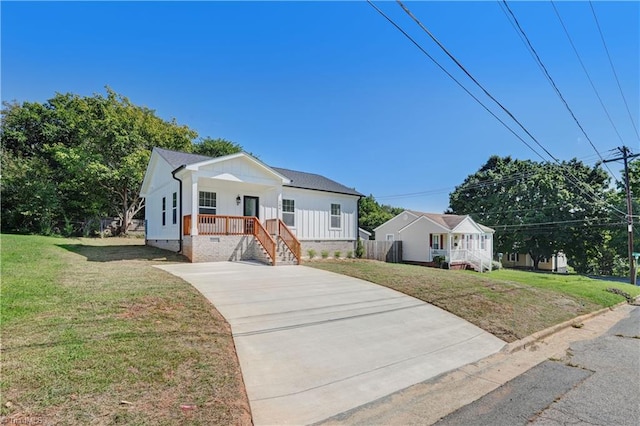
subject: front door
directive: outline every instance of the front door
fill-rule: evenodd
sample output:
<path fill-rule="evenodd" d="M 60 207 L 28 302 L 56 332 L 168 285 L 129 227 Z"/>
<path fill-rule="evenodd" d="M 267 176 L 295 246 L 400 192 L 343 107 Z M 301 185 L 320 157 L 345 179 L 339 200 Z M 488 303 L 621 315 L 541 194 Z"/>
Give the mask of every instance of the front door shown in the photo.
<path fill-rule="evenodd" d="M 243 215 L 246 217 L 259 217 L 259 201 L 258 197 L 248 196 L 244 196 L 243 211 Z M 254 234 L 254 224 L 253 220 L 245 219 L 245 233 L 250 234 Z"/>
<path fill-rule="evenodd" d="M 259 198 L 251 196 L 244 196 L 244 216 L 253 217 L 259 217 Z"/>

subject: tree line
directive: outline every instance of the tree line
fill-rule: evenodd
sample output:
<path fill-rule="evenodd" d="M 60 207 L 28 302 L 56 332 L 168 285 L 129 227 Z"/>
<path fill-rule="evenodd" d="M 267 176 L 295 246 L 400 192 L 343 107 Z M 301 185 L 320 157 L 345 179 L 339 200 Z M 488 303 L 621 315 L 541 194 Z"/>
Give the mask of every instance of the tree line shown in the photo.
<path fill-rule="evenodd" d="M 1 113 L 1 232 L 77 235 L 91 235 L 97 232 L 100 218 L 114 216 L 121 218 L 118 233 L 125 233 L 134 217 L 141 217 L 144 207 L 139 191 L 153 146 L 214 157 L 242 151 L 242 146 L 228 140 L 199 137 L 196 131 L 173 120 L 163 120 L 151 109 L 135 105 L 126 98 L 107 87 L 105 95 L 83 96 L 59 93 L 45 102 L 4 103 Z M 495 228 L 494 248 L 496 252 L 529 253 L 536 267 L 538 262 L 561 251 L 567 255 L 571 266 L 581 272 L 621 275 L 628 269 L 624 187 L 620 181 L 612 187 L 610 178 L 599 165 L 589 166 L 575 159 L 557 164 L 492 156 L 478 171 L 468 176 L 450 195 L 448 213 L 470 215 L 476 222 Z M 380 204 L 370 195 L 359 200 L 359 225 L 369 232 L 401 212 L 403 208 Z M 640 194 L 640 160 L 630 162 L 629 175 L 633 194 Z M 640 241 L 640 235 L 636 232 L 636 252 Z M 634 212 L 640 211 L 638 204 L 634 199 Z"/>
<path fill-rule="evenodd" d="M 106 95 L 81 96 L 74 94 L 57 94 L 46 102 L 3 103 L 1 118 L 2 203 L 1 220 L 2 231 L 47 234 L 56 233 L 93 235 L 97 230 L 100 217 L 114 216 L 120 218 L 120 226 L 115 233 L 125 233 L 134 218 L 144 210 L 144 199 L 139 197 L 139 191 L 153 146 L 211 156 L 225 155 L 241 151 L 242 146 L 223 139 L 199 138 L 195 131 L 173 120 L 167 121 L 159 118 L 153 110 L 132 104 L 127 98 L 106 87 Z"/>

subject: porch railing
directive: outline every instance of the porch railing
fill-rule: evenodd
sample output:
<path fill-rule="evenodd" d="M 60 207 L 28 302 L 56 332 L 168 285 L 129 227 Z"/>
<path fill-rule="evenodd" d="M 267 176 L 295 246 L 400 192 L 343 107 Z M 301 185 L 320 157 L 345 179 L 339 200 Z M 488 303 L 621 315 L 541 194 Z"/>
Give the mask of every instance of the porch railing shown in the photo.
<path fill-rule="evenodd" d="M 276 243 L 269 233 L 261 223 L 257 217 L 229 216 L 197 214 L 197 227 L 199 235 L 253 235 L 260 243 L 267 253 L 273 265 L 275 265 L 276 257 Z M 192 215 L 185 215 L 183 221 L 183 235 L 191 235 Z"/>
<path fill-rule="evenodd" d="M 301 243 L 292 232 L 281 219 L 268 219 L 266 222 L 266 228 L 271 235 L 275 235 L 279 236 L 294 256 L 296 259 L 296 263 L 299 264 L 301 256 Z"/>
<path fill-rule="evenodd" d="M 491 258 L 481 251 L 464 249 L 454 249 L 450 250 L 442 249 L 431 249 L 431 260 L 435 256 L 443 256 L 447 262 L 468 262 L 477 266 L 481 270 L 486 268 L 490 270 L 491 266 Z"/>

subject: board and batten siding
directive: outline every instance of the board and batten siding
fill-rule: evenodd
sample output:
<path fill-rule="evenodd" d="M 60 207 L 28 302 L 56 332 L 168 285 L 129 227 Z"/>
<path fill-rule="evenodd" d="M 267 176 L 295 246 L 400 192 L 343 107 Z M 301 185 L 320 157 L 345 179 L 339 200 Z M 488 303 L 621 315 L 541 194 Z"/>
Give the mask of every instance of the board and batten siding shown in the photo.
<path fill-rule="evenodd" d="M 179 237 L 179 222 L 180 218 L 178 217 L 175 226 L 172 222 L 172 201 L 173 193 L 176 192 L 179 198 L 179 183 L 173 179 L 171 166 L 161 157 L 157 156 L 157 161 L 151 166 L 155 169 L 153 175 L 150 187 L 150 192 L 146 195 L 145 202 L 146 238 L 156 240 L 177 240 Z M 162 224 L 162 198 L 166 196 L 166 223 L 164 227 Z M 178 201 L 178 210 L 179 208 L 179 199 Z M 179 210 L 177 214 L 179 217 Z"/>
<path fill-rule="evenodd" d="M 295 200 L 295 222 L 291 229 L 299 240 L 356 240 L 358 235 L 357 218 L 357 197 L 343 194 L 287 187 L 283 187 L 282 199 Z M 341 226 L 338 230 L 330 227 L 331 204 L 341 204 Z"/>

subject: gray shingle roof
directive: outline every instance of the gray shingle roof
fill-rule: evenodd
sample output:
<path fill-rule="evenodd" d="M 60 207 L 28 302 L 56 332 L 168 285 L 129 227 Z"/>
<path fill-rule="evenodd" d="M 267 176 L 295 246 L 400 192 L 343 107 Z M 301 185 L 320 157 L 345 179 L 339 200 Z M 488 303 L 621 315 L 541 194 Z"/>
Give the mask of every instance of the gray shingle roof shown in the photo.
<path fill-rule="evenodd" d="M 423 216 L 428 218 L 448 229 L 451 230 L 455 229 L 467 216 L 465 215 L 443 214 L 427 213 L 416 211 L 408 210 L 418 216 Z M 476 222 L 483 232 L 489 232 L 487 233 L 495 232 L 493 229 L 485 226 Z"/>
<path fill-rule="evenodd" d="M 271 167 L 273 170 L 289 179 L 291 183 L 284 186 L 330 192 L 359 196 L 363 196 L 354 189 L 345 186 L 339 183 L 320 175 L 281 168 Z M 169 150 L 157 147 L 153 149 L 175 169 L 182 165 L 188 165 L 212 159 L 212 157 Z"/>
<path fill-rule="evenodd" d="M 364 196 L 353 188 L 349 188 L 337 182 L 320 175 L 281 168 L 272 167 L 272 169 L 290 179 L 291 183 L 284 186 L 329 192 L 360 196 Z"/>
<path fill-rule="evenodd" d="M 195 154 L 174 151 L 156 147 L 154 150 L 171 165 L 174 169 L 183 165 L 187 165 L 197 163 L 203 161 L 210 160 L 211 157 Z"/>

